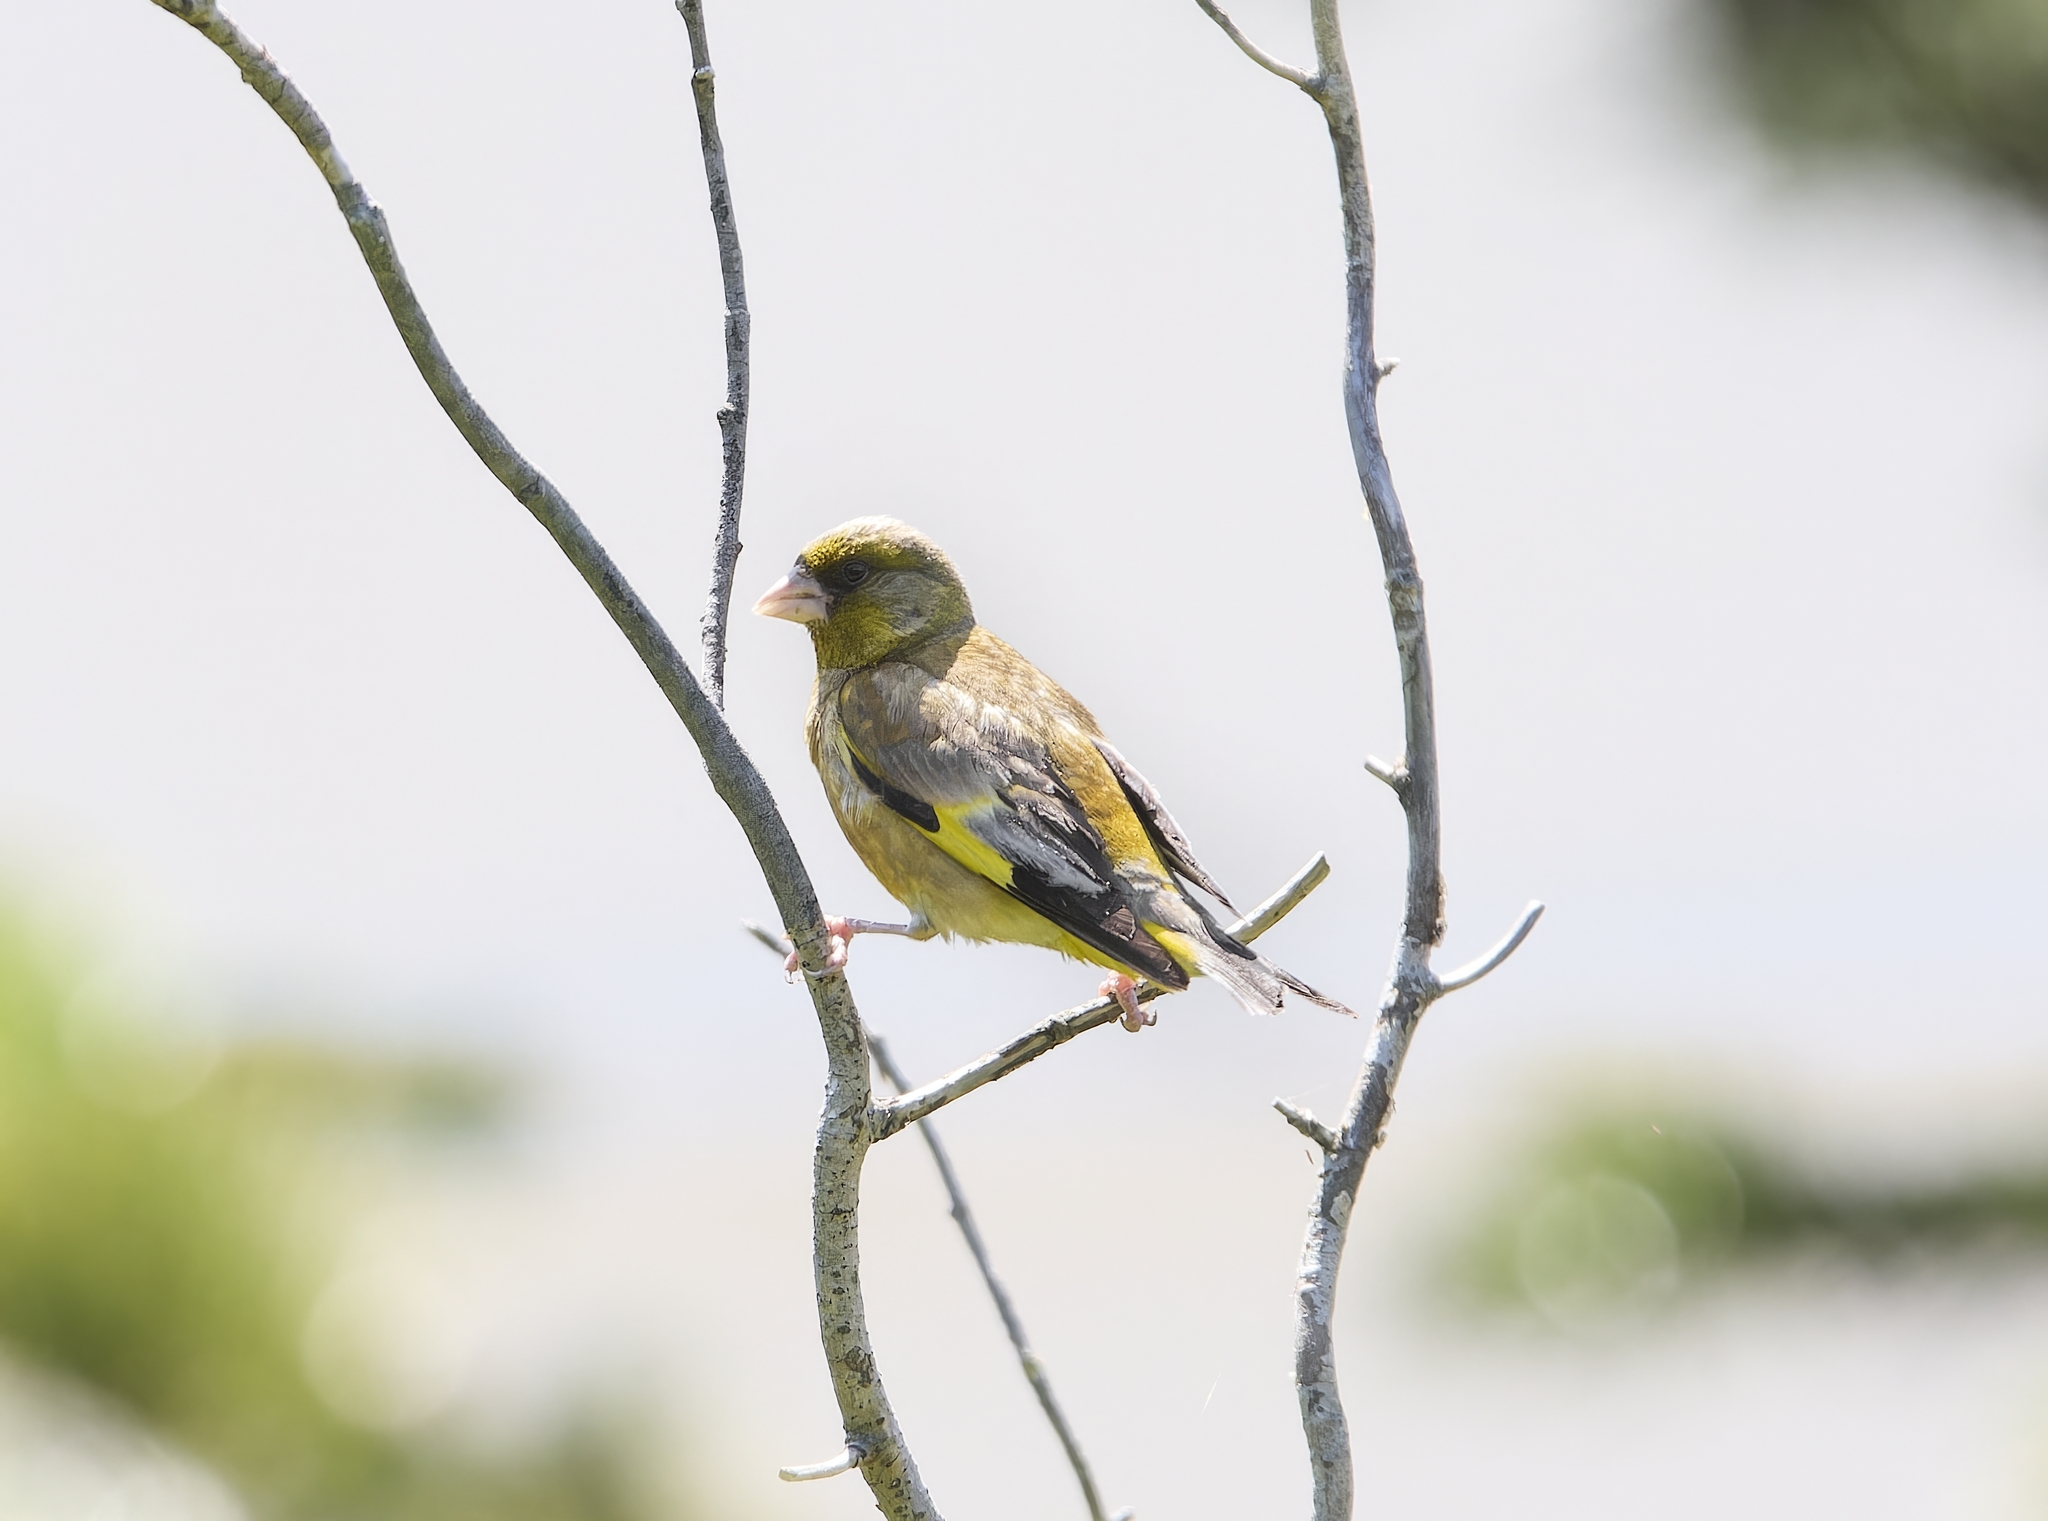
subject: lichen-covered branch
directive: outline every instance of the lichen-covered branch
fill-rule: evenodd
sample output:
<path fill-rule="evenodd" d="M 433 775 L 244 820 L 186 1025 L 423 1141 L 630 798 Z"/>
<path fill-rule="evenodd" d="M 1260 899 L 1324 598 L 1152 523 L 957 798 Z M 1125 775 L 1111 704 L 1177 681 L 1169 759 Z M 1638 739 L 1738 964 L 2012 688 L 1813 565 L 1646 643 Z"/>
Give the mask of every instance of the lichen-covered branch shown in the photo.
<path fill-rule="evenodd" d="M 870 1116 L 870 1132 L 878 1142 L 925 1118 L 964 1095 L 1001 1078 L 1081 1034 L 1118 1020 L 1124 1012 L 1114 999 L 1105 997 L 1048 1017 L 1000 1047 L 928 1084 L 876 1105 Z M 1229 934 L 1240 940 L 1253 941 L 1297 907 L 1330 874 L 1326 857 L 1319 854 L 1278 891 L 1241 920 L 1229 926 Z M 1135 996 L 1147 1003 L 1169 991 L 1160 985 L 1140 981 Z"/>
<path fill-rule="evenodd" d="M 1324 1145 L 1325 1160 L 1298 1270 L 1295 1340 L 1296 1386 L 1310 1456 L 1316 1521 L 1348 1521 L 1353 1512 L 1354 1480 L 1348 1428 L 1337 1382 L 1333 1337 L 1335 1292 L 1349 1221 L 1370 1153 L 1379 1143 L 1413 1033 L 1428 1005 L 1450 988 L 1431 972 L 1430 955 L 1444 934 L 1439 779 L 1431 668 L 1421 578 L 1377 422 L 1377 387 L 1391 367 L 1379 364 L 1374 351 L 1375 231 L 1356 97 L 1342 39 L 1337 0 L 1309 0 L 1317 63 L 1313 76 L 1280 63 L 1251 43 L 1212 0 L 1196 2 L 1253 60 L 1303 89 L 1322 108 L 1334 150 L 1343 223 L 1347 325 L 1342 386 L 1349 442 L 1382 562 L 1401 679 L 1406 751 L 1398 765 L 1368 761 L 1368 769 L 1395 790 L 1407 818 L 1408 856 L 1403 922 L 1364 1061 L 1339 1125 L 1333 1129 L 1281 1105 L 1283 1116 Z M 1542 907 L 1534 904 L 1505 942 L 1454 985 L 1467 986 L 1506 959 L 1532 926 Z"/>
<path fill-rule="evenodd" d="M 152 0 L 215 43 L 298 139 L 325 178 L 407 348 L 429 389 L 483 463 L 548 532 L 632 645 L 697 745 L 713 787 L 746 835 L 801 960 L 828 1055 L 828 1082 L 815 1160 L 814 1232 L 820 1325 L 849 1446 L 861 1452 L 861 1469 L 890 1521 L 932 1521 L 937 1516 L 907 1449 L 875 1366 L 860 1290 L 857 1227 L 860 1169 L 870 1138 L 866 1122 L 872 1088 L 861 1022 L 843 972 L 825 967 L 826 933 L 810 877 L 763 778 L 658 622 L 560 492 L 517 451 L 476 401 L 448 359 L 403 271 L 384 216 L 349 172 L 318 114 L 276 63 L 208 0 Z"/>
<path fill-rule="evenodd" d="M 715 76 L 710 59 L 700 0 L 675 0 L 685 25 L 692 55 L 692 86 L 725 300 L 724 338 L 727 364 L 727 400 L 717 415 L 722 447 L 722 478 L 709 596 L 701 622 L 705 687 L 713 703 L 723 709 L 727 630 L 737 560 L 742 549 L 739 528 L 744 482 L 750 397 L 750 314 L 746 299 L 743 262 L 715 106 Z"/>

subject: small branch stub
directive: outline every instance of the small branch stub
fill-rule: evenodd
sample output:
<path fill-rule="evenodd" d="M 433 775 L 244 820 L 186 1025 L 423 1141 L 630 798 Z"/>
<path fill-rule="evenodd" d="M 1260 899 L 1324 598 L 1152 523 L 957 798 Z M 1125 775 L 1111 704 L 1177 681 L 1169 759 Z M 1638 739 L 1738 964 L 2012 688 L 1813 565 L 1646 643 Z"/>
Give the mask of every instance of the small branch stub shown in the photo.
<path fill-rule="evenodd" d="M 1405 763 L 1401 762 L 1390 764 L 1373 755 L 1365 757 L 1364 766 L 1369 773 L 1389 786 L 1397 795 L 1405 797 L 1411 778 Z"/>
<path fill-rule="evenodd" d="M 856 1469 L 866 1455 L 864 1449 L 857 1444 L 849 1442 L 842 1452 L 833 1458 L 816 1464 L 781 1467 L 777 1476 L 785 1482 L 805 1482 L 833 1477 Z"/>
<path fill-rule="evenodd" d="M 1310 1113 L 1291 1104 L 1280 1098 L 1273 1100 L 1273 1106 L 1294 1128 L 1314 1142 L 1327 1154 L 1335 1152 L 1339 1146 L 1339 1138 L 1331 1128 Z"/>

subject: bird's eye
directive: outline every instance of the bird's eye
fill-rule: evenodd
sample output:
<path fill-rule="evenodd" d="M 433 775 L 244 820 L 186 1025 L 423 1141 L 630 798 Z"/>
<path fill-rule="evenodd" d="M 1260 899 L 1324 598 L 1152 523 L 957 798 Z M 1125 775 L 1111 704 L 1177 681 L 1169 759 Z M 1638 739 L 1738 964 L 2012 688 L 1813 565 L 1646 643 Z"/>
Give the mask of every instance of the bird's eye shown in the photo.
<path fill-rule="evenodd" d="M 862 560 L 853 559 L 844 563 L 838 570 L 834 578 L 841 586 L 848 588 L 856 587 L 866 580 L 870 574 L 871 567 Z"/>

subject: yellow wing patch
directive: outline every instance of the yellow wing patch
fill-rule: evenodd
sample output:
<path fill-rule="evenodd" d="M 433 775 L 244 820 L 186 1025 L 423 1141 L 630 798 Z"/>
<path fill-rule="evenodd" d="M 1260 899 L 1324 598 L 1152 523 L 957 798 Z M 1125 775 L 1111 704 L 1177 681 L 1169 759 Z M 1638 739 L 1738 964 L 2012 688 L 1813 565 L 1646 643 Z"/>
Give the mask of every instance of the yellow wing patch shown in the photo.
<path fill-rule="evenodd" d="M 911 820 L 929 839 L 955 861 L 999 887 L 1008 889 L 1014 881 L 1013 863 L 971 829 L 967 822 L 1000 805 L 993 796 L 939 808 L 906 795 L 903 801 L 908 807 L 898 806 L 889 794 L 894 790 L 856 750 L 842 729 L 838 738 L 849 769 L 882 797 L 883 804 L 910 817 L 909 808 L 927 809 L 937 829 L 927 827 L 925 819 L 912 816 Z"/>
<path fill-rule="evenodd" d="M 941 826 L 931 839 L 947 854 L 964 866 L 1001 887 L 1010 888 L 1014 879 L 1014 865 L 967 826 L 966 820 L 984 814 L 997 804 L 990 802 L 975 802 L 967 804 L 934 809 Z"/>

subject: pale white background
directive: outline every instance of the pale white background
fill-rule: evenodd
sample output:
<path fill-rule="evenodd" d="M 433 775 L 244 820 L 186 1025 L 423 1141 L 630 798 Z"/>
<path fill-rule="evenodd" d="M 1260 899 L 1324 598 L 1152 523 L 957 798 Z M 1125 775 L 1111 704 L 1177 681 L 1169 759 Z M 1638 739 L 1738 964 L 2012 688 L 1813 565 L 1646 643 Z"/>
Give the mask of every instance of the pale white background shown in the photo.
<path fill-rule="evenodd" d="M 1362 1461 L 1384 1516 L 2030 1515 L 2048 1495 L 2048 1298 L 2024 1280 L 1893 1287 L 1797 1277 L 1708 1298 L 1637 1338 L 1588 1345 L 1461 1326 L 1428 1307 L 1426 1243 L 1532 1088 L 1587 1064 L 1719 1072 L 1822 1128 L 1911 1150 L 1879 1106 L 1905 1098 L 1942 1146 L 2029 1111 L 2048 1052 L 2042 745 L 2048 737 L 2048 239 L 2022 218 L 1903 173 L 1794 174 L 1718 111 L 1691 23 L 1673 0 L 1458 0 L 1348 12 L 1381 220 L 1385 427 L 1428 581 L 1442 719 L 1452 959 L 1477 951 L 1534 895 L 1552 912 L 1509 970 L 1430 1017 L 1360 1216 L 1341 1329 Z M 577 579 L 457 440 L 412 372 L 316 173 L 219 54 L 142 0 L 47 7 L 0 52 L 6 282 L 0 285 L 0 841 L 23 892 L 166 957 L 228 1007 L 405 1044 L 468 1043 L 540 1073 L 543 1121 L 518 1178 L 407 1207 L 362 1250 L 405 1258 L 469 1392 L 512 1403 L 595 1360 L 673 1391 L 679 1442 L 729 1514 L 849 1518 L 869 1511 L 856 1480 L 791 1490 L 771 1473 L 838 1440 L 809 1314 L 805 1188 L 821 1057 L 806 1003 L 734 924 L 773 910 L 679 727 Z M 1325 848 L 1337 875 L 1270 943 L 1293 970 L 1369 1005 L 1397 912 L 1399 817 L 1358 761 L 1399 749 L 1392 659 L 1338 408 L 1338 233 L 1326 139 L 1313 106 L 1242 59 L 1190 3 L 847 6 L 714 4 L 710 22 L 755 316 L 755 407 L 742 602 L 834 521 L 890 510 L 949 546 L 987 621 L 1090 702 L 1243 901 Z M 715 490 L 720 306 L 677 19 L 666 5 L 247 0 L 234 11 L 304 85 L 391 222 L 424 299 L 471 386 L 593 524 L 681 641 L 692 642 Z M 1288 1372 L 1288 1284 L 1313 1170 L 1268 1099 L 1339 1105 L 1362 1033 L 1312 1010 L 1257 1024 L 1200 989 L 1139 1040 L 1106 1031 L 946 1116 L 963 1171 L 1111 1498 L 1147 1517 L 1238 1517 L 1306 1507 Z M 882 1362 L 928 1480 L 948 1514 L 1026 1518 L 1078 1512 L 909 1137 L 874 1158 L 865 1257 Z M 1087 992 L 1093 977 L 1035 952 L 861 943 L 855 991 L 913 1072 L 932 1073 Z M 839 912 L 887 913 L 825 812 L 798 736 L 810 653 L 792 628 L 734 624 L 731 709 Z M 1239 19 L 1277 51 L 1307 55 L 1294 7 L 1252 0 Z"/>

